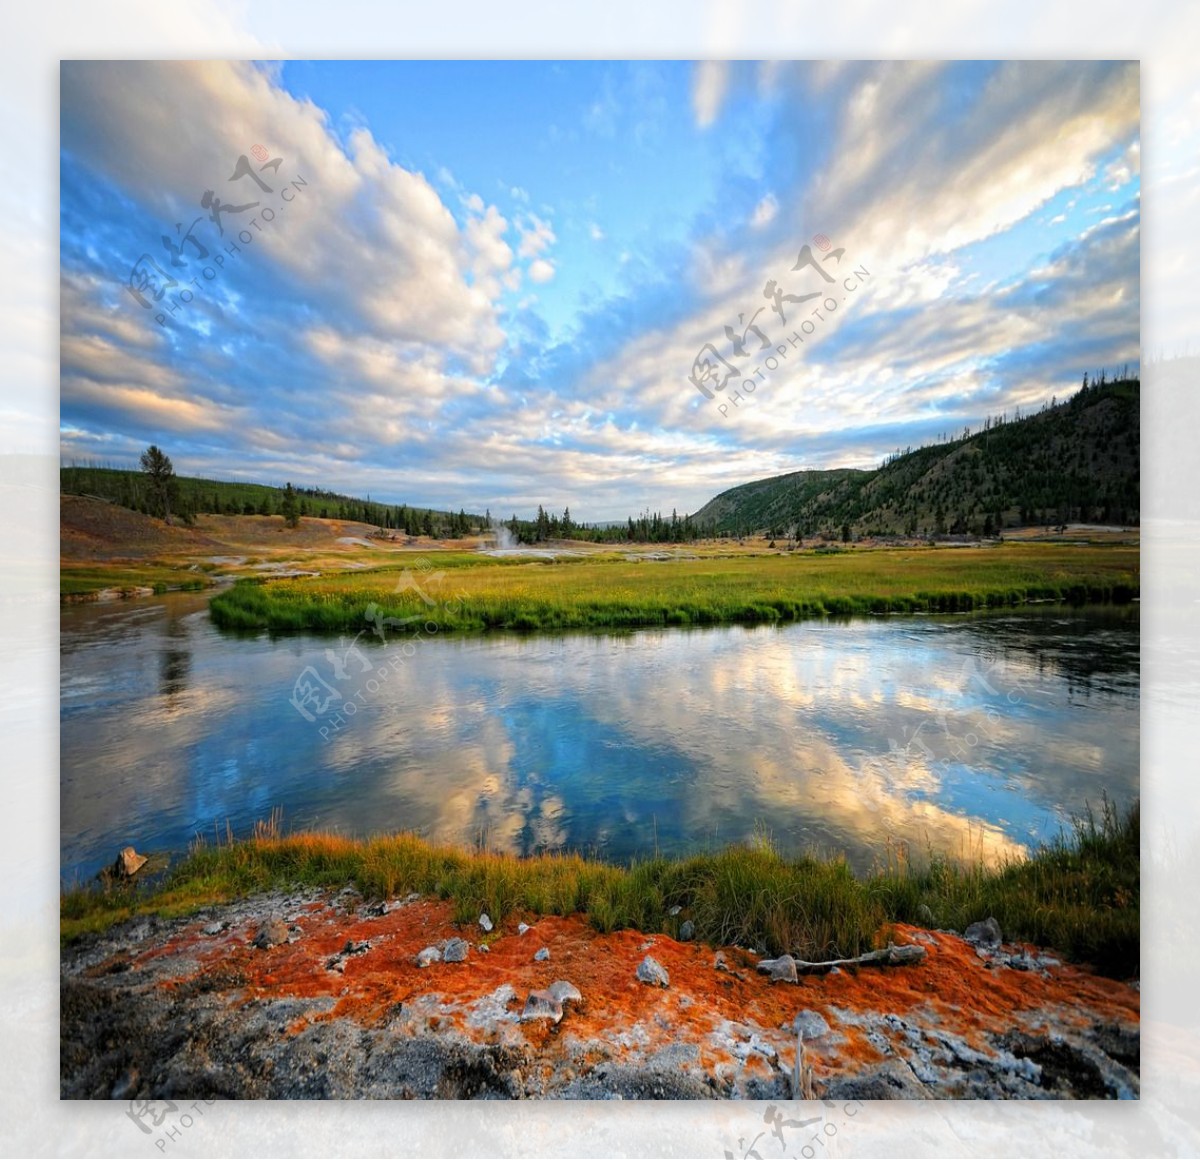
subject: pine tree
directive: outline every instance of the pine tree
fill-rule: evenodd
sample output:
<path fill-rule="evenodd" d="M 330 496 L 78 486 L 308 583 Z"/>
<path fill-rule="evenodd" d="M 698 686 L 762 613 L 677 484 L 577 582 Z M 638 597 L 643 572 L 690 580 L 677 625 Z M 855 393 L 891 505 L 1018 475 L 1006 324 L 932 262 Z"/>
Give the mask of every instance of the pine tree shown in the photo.
<path fill-rule="evenodd" d="M 294 528 L 298 526 L 299 520 L 299 513 L 296 495 L 292 484 L 288 481 L 281 504 L 280 511 L 288 526 Z"/>
<path fill-rule="evenodd" d="M 152 445 L 141 455 L 140 462 L 141 468 L 148 478 L 149 488 L 155 507 L 167 524 L 171 523 L 171 507 L 177 493 L 177 482 L 171 460 L 156 445 Z"/>

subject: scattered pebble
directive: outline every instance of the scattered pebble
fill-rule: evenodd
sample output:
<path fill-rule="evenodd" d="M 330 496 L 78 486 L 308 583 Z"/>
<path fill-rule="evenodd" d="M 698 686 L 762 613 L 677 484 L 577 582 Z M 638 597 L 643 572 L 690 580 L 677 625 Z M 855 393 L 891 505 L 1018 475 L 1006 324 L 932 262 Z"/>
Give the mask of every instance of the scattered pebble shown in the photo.
<path fill-rule="evenodd" d="M 465 961 L 469 953 L 469 945 L 462 938 L 452 938 L 446 944 L 442 953 L 443 961 L 448 963 Z"/>
<path fill-rule="evenodd" d="M 668 987 L 670 982 L 668 973 L 664 967 L 651 956 L 647 955 L 638 966 L 636 976 L 641 982 L 654 986 Z"/>
<path fill-rule="evenodd" d="M 264 949 L 269 949 L 275 946 L 288 942 L 288 926 L 280 919 L 274 918 L 262 923 L 252 945 Z"/>
<path fill-rule="evenodd" d="M 693 940 L 695 936 L 695 928 L 694 923 L 690 920 L 685 920 L 680 928 L 680 940 L 685 942 Z"/>
<path fill-rule="evenodd" d="M 420 951 L 416 957 L 416 963 L 418 967 L 423 968 L 441 960 L 442 954 L 439 948 L 435 946 L 429 946 Z"/>
<path fill-rule="evenodd" d="M 785 954 L 776 959 L 770 959 L 764 960 L 757 964 L 757 970 L 767 975 L 772 982 L 781 982 L 798 983 L 798 974 L 795 961 L 791 955 Z"/>
<path fill-rule="evenodd" d="M 824 1017 L 817 1012 L 810 1009 L 805 1009 L 798 1013 L 795 1018 L 792 1026 L 795 1031 L 802 1033 L 805 1040 L 817 1039 L 830 1033 L 830 1026 Z"/>
<path fill-rule="evenodd" d="M 522 1021 L 526 1021 L 538 1019 L 549 1019 L 556 1024 L 562 1019 L 563 1013 L 562 1003 L 551 994 L 549 990 L 535 990 L 528 995 L 525 1006 L 520 1017 Z"/>
<path fill-rule="evenodd" d="M 535 953 L 534 958 L 535 961 L 546 961 L 550 959 L 550 953 L 548 948 L 542 947 Z"/>
<path fill-rule="evenodd" d="M 557 980 L 547 990 L 558 1002 L 563 1003 L 570 1001 L 582 1001 L 582 996 L 578 988 L 569 982 L 562 980 Z"/>
<path fill-rule="evenodd" d="M 482 913 L 478 921 L 479 926 L 486 932 L 492 931 L 494 924 L 487 913 Z"/>
<path fill-rule="evenodd" d="M 972 923 L 967 927 L 963 937 L 966 941 L 978 946 L 997 947 L 1002 943 L 1002 931 L 995 917 L 989 917 L 985 920 Z"/>

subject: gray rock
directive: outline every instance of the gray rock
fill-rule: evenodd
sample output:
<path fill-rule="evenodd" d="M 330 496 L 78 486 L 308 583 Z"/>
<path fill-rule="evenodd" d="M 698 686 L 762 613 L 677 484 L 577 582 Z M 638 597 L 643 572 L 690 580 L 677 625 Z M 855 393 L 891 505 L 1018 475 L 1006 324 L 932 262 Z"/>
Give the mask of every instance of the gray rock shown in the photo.
<path fill-rule="evenodd" d="M 582 996 L 579 990 L 568 981 L 557 980 L 546 991 L 560 1003 L 565 1003 L 569 1001 L 582 1001 Z"/>
<path fill-rule="evenodd" d="M 272 918 L 261 925 L 254 940 L 253 945 L 262 949 L 267 949 L 288 942 L 288 927 L 283 921 L 277 918 Z"/>
<path fill-rule="evenodd" d="M 535 990 L 530 993 L 521 1016 L 521 1021 L 527 1021 L 539 1019 L 549 1019 L 556 1024 L 562 1019 L 563 1013 L 562 1003 L 548 990 Z"/>
<path fill-rule="evenodd" d="M 441 960 L 442 956 L 441 950 L 435 946 L 428 946 L 418 953 L 416 957 L 416 963 L 419 968 L 423 968 Z"/>
<path fill-rule="evenodd" d="M 461 938 L 452 938 L 446 944 L 442 953 L 443 961 L 449 963 L 466 961 L 469 953 L 469 944 Z"/>
<path fill-rule="evenodd" d="M 344 956 L 357 956 L 365 953 L 370 950 L 372 945 L 370 941 L 356 942 L 348 939 L 340 954 Z"/>
<path fill-rule="evenodd" d="M 972 923 L 966 929 L 964 936 L 965 940 L 978 946 L 993 947 L 999 946 L 1002 941 L 1002 931 L 995 917 L 988 917 L 986 920 Z"/>
<path fill-rule="evenodd" d="M 386 915 L 389 911 L 390 907 L 388 901 L 384 900 L 375 903 L 367 907 L 365 913 L 366 917 L 381 917 Z"/>
<path fill-rule="evenodd" d="M 830 1033 L 831 1029 L 825 1018 L 817 1012 L 810 1009 L 805 1009 L 798 1013 L 793 1022 L 793 1028 L 798 1032 L 802 1033 L 806 1041 L 820 1038 Z"/>
<path fill-rule="evenodd" d="M 921 903 L 918 907 L 916 913 L 918 921 L 927 926 L 932 926 L 934 922 L 934 917 L 932 911 L 928 905 Z"/>
<path fill-rule="evenodd" d="M 695 936 L 695 928 L 694 923 L 690 920 L 685 920 L 681 926 L 679 936 L 681 941 L 691 941 Z"/>
<path fill-rule="evenodd" d="M 682 907 L 678 905 L 674 905 L 669 909 L 668 914 L 672 917 L 676 916 L 681 913 Z"/>
<path fill-rule="evenodd" d="M 542 947 L 535 953 L 534 958 L 535 961 L 548 961 L 550 958 L 550 952 L 548 948 Z"/>
<path fill-rule="evenodd" d="M 518 926 L 518 934 L 523 935 L 530 929 L 531 929 L 529 925 L 521 921 Z"/>
<path fill-rule="evenodd" d="M 715 956 L 713 965 L 715 970 L 725 972 L 731 971 L 727 959 L 723 952 L 718 951 Z"/>
<path fill-rule="evenodd" d="M 668 987 L 670 982 L 668 971 L 651 956 L 647 955 L 638 966 L 636 976 L 641 982 L 654 986 Z"/>
<path fill-rule="evenodd" d="M 493 924 L 488 914 L 482 913 L 478 921 L 479 925 L 483 930 L 485 932 L 490 932 L 493 928 Z"/>
<path fill-rule="evenodd" d="M 481 943 L 477 945 L 477 950 L 482 953 L 490 953 L 490 947 L 485 943 Z"/>
<path fill-rule="evenodd" d="M 794 983 L 798 982 L 798 974 L 795 961 L 792 956 L 785 954 L 776 959 L 764 960 L 757 964 L 758 972 L 766 974 L 772 982 L 787 982 Z"/>
<path fill-rule="evenodd" d="M 227 924 L 218 920 L 217 922 L 210 923 L 203 928 L 203 933 L 210 936 L 220 935 L 226 929 Z"/>

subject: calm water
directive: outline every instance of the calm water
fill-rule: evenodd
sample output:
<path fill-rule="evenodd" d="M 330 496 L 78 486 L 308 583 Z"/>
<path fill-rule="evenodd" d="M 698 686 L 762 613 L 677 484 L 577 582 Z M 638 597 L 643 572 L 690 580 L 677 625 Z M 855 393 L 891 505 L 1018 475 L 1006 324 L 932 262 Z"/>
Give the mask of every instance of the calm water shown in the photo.
<path fill-rule="evenodd" d="M 281 806 L 286 827 L 322 827 L 360 835 L 403 828 L 468 847 L 478 842 L 513 852 L 571 848 L 623 860 L 634 854 L 699 851 L 766 832 L 786 851 L 843 851 L 861 869 L 899 840 L 913 849 L 996 855 L 1052 836 L 1069 815 L 1105 792 L 1122 805 L 1137 795 L 1139 738 L 1138 627 L 1136 607 L 1085 615 L 1054 609 L 955 617 L 882 618 L 769 627 L 550 637 L 431 638 L 409 646 L 361 640 L 362 658 L 345 656 L 340 681 L 325 650 L 338 642 L 309 636 L 274 641 L 228 635 L 210 625 L 204 595 L 182 594 L 117 605 L 75 605 L 61 619 L 61 859 L 64 878 L 90 875 L 129 843 L 141 850 L 183 851 L 195 834 L 242 833 Z M 307 668 L 342 699 L 308 705 L 310 723 L 291 702 Z"/>

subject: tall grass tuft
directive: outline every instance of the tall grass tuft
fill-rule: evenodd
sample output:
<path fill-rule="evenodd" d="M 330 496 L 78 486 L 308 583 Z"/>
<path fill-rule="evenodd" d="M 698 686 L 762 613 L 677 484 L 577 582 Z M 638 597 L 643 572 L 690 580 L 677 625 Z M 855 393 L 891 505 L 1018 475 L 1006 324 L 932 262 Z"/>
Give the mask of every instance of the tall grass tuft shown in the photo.
<path fill-rule="evenodd" d="M 245 839 L 195 843 L 189 855 L 150 891 L 130 885 L 108 891 L 75 886 L 63 891 L 60 909 L 61 933 L 66 942 L 140 912 L 170 917 L 258 891 L 299 885 L 329 887 L 353 882 L 367 895 L 387 897 L 412 891 L 452 901 L 457 921 L 472 922 L 485 910 L 495 921 L 516 914 L 585 914 L 602 933 L 625 928 L 677 936 L 682 918 L 692 919 L 698 937 L 715 945 L 737 944 L 775 955 L 786 952 L 811 961 L 856 955 L 873 948 L 889 923 L 902 922 L 960 930 L 970 923 L 994 914 L 1008 939 L 1025 939 L 1122 978 L 1139 970 L 1140 812 L 1136 803 L 1122 814 L 1105 798 L 1097 815 L 1090 807 L 1074 822 L 1073 829 L 1029 855 L 989 867 L 980 859 L 956 862 L 937 858 L 918 868 L 900 851 L 866 877 L 856 877 L 842 858 L 783 857 L 764 836 L 753 843 L 678 859 L 655 857 L 621 867 L 571 854 L 544 854 L 525 858 L 488 851 L 468 852 L 400 833 L 361 841 L 330 833 L 284 833 L 278 811 Z"/>

